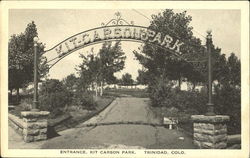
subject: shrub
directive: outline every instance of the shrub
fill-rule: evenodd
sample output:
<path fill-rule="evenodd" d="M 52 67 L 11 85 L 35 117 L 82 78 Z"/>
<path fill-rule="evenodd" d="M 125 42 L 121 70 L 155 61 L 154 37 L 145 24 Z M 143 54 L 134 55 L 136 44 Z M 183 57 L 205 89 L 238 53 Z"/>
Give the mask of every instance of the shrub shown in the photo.
<path fill-rule="evenodd" d="M 187 113 L 195 114 L 199 113 L 200 114 L 204 114 L 206 111 L 207 98 L 206 95 L 203 94 L 196 91 L 179 91 L 173 90 L 174 95 L 173 93 L 174 99 L 173 104 L 176 104 L 176 107 L 182 111 L 186 112 Z"/>
<path fill-rule="evenodd" d="M 86 92 L 80 93 L 81 92 L 76 92 L 74 95 L 73 101 L 72 101 L 74 105 L 75 105 L 82 109 L 93 110 L 96 108 L 96 103 L 93 98 L 92 94 L 90 94 Z"/>
<path fill-rule="evenodd" d="M 150 98 L 153 106 L 158 106 L 160 107 L 169 106 L 173 105 L 171 103 L 172 93 L 171 94 L 172 83 L 168 80 L 160 78 L 159 79 L 155 79 L 155 81 L 150 83 L 148 90 L 150 94 Z"/>
<path fill-rule="evenodd" d="M 9 111 L 11 113 L 19 117 L 21 117 L 21 112 L 24 111 L 30 111 L 32 109 L 32 105 L 33 103 L 31 98 L 24 98 L 26 99 L 22 99 L 20 104 L 17 106 L 16 105 L 14 109 Z"/>
<path fill-rule="evenodd" d="M 32 108 L 33 101 L 31 97 L 30 98 L 26 97 L 28 98 L 25 98 L 21 100 L 21 104 L 19 105 L 22 109 L 24 111 L 30 111 Z"/>
<path fill-rule="evenodd" d="M 205 90 L 200 92 L 194 91 L 182 91 L 177 88 L 172 88 L 171 83 L 166 80 L 165 81 L 161 79 L 162 80 L 157 80 L 149 86 L 150 98 L 153 106 L 163 107 L 162 111 L 164 115 L 170 117 L 172 116 L 179 117 L 179 119 L 190 124 L 191 126 L 190 120 L 190 116 L 196 114 L 205 114 L 207 111 L 207 94 Z M 236 134 L 241 132 L 241 94 L 240 88 L 227 84 L 221 87 L 217 86 L 215 88 L 215 94 L 213 97 L 215 106 L 215 110 L 216 114 L 229 115 L 230 117 L 230 121 L 228 124 L 228 134 Z M 188 119 L 190 121 L 184 121 Z"/>
<path fill-rule="evenodd" d="M 177 117 L 179 112 L 179 109 L 178 109 L 174 107 L 169 108 L 163 107 L 162 109 L 162 113 L 163 113 L 165 117 Z"/>
<path fill-rule="evenodd" d="M 40 103 L 39 103 L 41 111 L 42 110 L 46 110 L 51 112 L 51 117 L 54 117 L 58 115 L 62 114 L 63 110 L 65 106 L 71 103 L 71 95 L 72 95 L 62 84 L 59 80 L 51 79 L 52 80 L 48 80 L 42 84 L 40 90 L 41 90 L 39 99 Z"/>
<path fill-rule="evenodd" d="M 200 93 L 196 91 L 182 91 L 178 88 L 173 88 L 173 84 L 169 81 L 168 80 L 158 79 L 160 80 L 156 80 L 156 82 L 149 87 L 150 97 L 153 106 L 168 107 L 168 109 L 172 108 L 173 107 L 177 109 L 176 111 L 185 112 L 193 114 L 199 113 L 202 114 L 205 112 L 206 108 L 205 109 L 206 103 L 206 96 L 204 93 Z"/>
<path fill-rule="evenodd" d="M 235 87 L 228 84 L 225 84 L 225 85 L 221 87 L 217 86 L 215 87 L 215 91 L 216 93 L 214 97 L 216 112 L 219 114 L 228 115 L 230 116 L 230 120 L 228 124 L 228 131 L 230 134 L 234 133 L 241 133 L 241 91 L 240 89 Z"/>

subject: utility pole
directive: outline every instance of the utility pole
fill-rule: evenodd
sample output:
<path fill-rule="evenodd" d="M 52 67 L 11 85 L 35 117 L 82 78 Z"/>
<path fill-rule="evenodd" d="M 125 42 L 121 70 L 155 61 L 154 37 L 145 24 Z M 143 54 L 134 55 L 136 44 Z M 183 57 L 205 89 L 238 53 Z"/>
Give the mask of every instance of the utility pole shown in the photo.
<path fill-rule="evenodd" d="M 213 31 L 209 30 L 207 32 L 206 43 L 207 47 L 208 65 L 208 96 L 207 111 L 206 115 L 210 116 L 214 116 L 215 114 L 214 110 L 214 106 L 212 98 L 212 59 L 211 54 L 212 40 L 212 36 L 211 32 Z"/>

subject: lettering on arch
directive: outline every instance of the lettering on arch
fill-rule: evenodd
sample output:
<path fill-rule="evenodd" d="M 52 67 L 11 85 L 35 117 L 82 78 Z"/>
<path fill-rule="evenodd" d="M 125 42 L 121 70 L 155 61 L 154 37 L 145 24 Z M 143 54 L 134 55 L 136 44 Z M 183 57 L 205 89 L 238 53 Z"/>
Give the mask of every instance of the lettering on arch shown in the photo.
<path fill-rule="evenodd" d="M 47 51 L 52 51 L 56 53 L 57 53 L 58 57 L 61 57 L 70 52 L 72 52 L 79 49 L 91 44 L 94 44 L 101 41 L 110 40 L 133 40 L 152 43 L 165 48 L 169 49 L 173 51 L 178 55 L 182 54 L 181 51 L 181 47 L 184 43 L 179 40 L 174 38 L 167 34 L 163 34 L 163 33 L 152 30 L 146 27 L 141 26 L 127 25 L 116 25 L 114 26 L 109 26 L 101 27 L 82 32 L 75 35 L 67 39 L 54 47 Z"/>

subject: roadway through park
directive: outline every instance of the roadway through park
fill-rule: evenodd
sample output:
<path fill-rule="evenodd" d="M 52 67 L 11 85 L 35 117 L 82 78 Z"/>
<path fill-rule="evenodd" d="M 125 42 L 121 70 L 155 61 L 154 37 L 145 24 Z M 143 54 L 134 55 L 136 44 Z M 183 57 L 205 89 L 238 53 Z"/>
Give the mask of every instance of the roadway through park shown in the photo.
<path fill-rule="evenodd" d="M 142 122 L 151 124 L 159 124 L 160 122 L 154 113 L 150 108 L 148 98 L 121 97 L 116 99 L 103 111 L 89 120 L 81 124 L 76 128 L 68 129 L 64 131 L 59 132 L 60 136 L 48 140 L 40 147 L 47 149 L 87 149 L 94 148 L 99 149 L 108 148 L 112 149 L 115 148 L 144 149 L 142 148 L 157 149 L 190 149 L 194 148 L 192 142 L 192 138 L 180 131 L 167 129 L 161 126 L 156 126 L 133 124 L 122 124 L 100 125 L 88 127 L 83 125 L 90 124 L 99 124 L 103 123 L 105 124 L 117 122 Z M 185 139 L 178 139 L 182 137 Z"/>

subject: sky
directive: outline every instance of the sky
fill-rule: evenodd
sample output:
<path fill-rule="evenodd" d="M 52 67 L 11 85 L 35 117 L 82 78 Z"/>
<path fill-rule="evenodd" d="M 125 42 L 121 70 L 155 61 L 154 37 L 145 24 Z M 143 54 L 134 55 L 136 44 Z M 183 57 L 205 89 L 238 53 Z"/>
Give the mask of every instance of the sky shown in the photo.
<path fill-rule="evenodd" d="M 93 28 L 100 27 L 102 23 L 106 23 L 116 16 L 113 15 L 118 11 L 121 13 L 123 19 L 129 22 L 133 20 L 135 25 L 145 26 L 149 25 L 152 14 L 157 14 L 164 10 L 145 10 L 141 9 L 133 10 L 112 10 L 110 9 L 106 10 L 70 9 L 39 9 L 11 9 L 9 12 L 9 37 L 14 34 L 19 34 L 24 31 L 28 23 L 34 21 L 37 27 L 39 38 L 41 42 L 46 44 L 46 49 L 49 49 L 69 37 L 80 32 Z M 192 22 L 189 24 L 194 28 L 193 32 L 195 36 L 201 39 L 204 45 L 205 41 L 206 31 L 211 28 L 212 32 L 214 45 L 222 49 L 222 52 L 228 56 L 233 52 L 240 58 L 241 36 L 241 18 L 239 10 L 200 10 L 196 9 L 194 10 L 187 10 L 188 15 L 192 16 Z M 76 73 L 75 67 L 81 63 L 81 59 L 79 57 L 79 53 L 87 54 L 93 46 L 95 53 L 100 49 L 101 43 L 84 48 L 69 55 L 63 59 L 50 69 L 49 74 L 49 78 L 62 79 L 72 73 Z M 141 69 L 141 66 L 135 58 L 133 54 L 133 50 L 138 50 L 142 43 L 126 42 L 122 42 L 122 48 L 126 55 L 125 67 L 122 71 L 115 74 L 119 79 L 124 73 L 131 73 L 133 79 L 136 79 L 138 69 Z M 46 56 L 48 59 L 53 55 L 48 52 Z M 184 10 L 174 10 L 176 13 Z"/>

